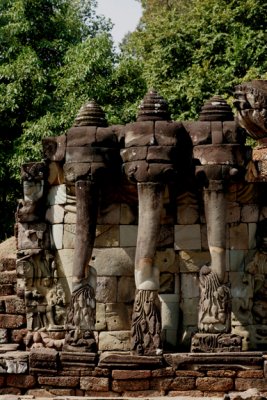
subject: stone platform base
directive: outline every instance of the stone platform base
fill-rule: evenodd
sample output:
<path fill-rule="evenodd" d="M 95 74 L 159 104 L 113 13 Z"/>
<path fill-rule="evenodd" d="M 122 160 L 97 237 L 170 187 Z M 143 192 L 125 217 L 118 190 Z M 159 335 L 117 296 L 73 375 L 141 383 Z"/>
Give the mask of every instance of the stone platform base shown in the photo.
<path fill-rule="evenodd" d="M 83 397 L 77 396 L 55 396 L 55 397 L 50 394 L 49 397 L 42 397 L 44 396 L 37 397 L 33 395 L 0 395 L 0 400 L 99 400 L 100 398 L 103 400 L 107 399 L 110 400 L 114 399 L 118 400 L 127 398 L 123 397 L 106 397 L 102 396 L 98 397 L 84 396 Z M 240 399 L 249 400 L 264 400 L 266 397 L 262 397 L 257 389 L 249 389 L 248 391 L 242 392 L 233 392 L 228 396 L 227 394 L 223 397 L 217 396 L 217 395 L 213 397 L 209 397 L 209 400 L 242 400 Z M 186 399 L 191 400 L 203 400 L 205 397 L 199 397 L 187 396 Z M 164 395 L 159 397 L 146 397 L 146 400 L 152 399 L 157 400 L 161 400 L 165 399 Z M 185 400 L 185 396 L 176 396 L 172 399 L 179 400 Z"/>
<path fill-rule="evenodd" d="M 262 352 L 227 352 L 214 354 L 210 353 L 168 353 L 155 357 L 143 357 L 132 355 L 131 353 L 105 352 L 99 355 L 93 353 L 81 354 L 79 358 L 77 354 L 65 353 L 43 348 L 29 352 L 11 351 L 0 353 L 0 395 L 28 396 L 32 399 L 42 397 L 54 398 L 68 396 L 99 398 L 140 397 L 150 398 L 159 397 L 215 397 L 223 398 L 225 394 L 244 391 L 251 388 L 257 388 L 267 399 L 267 356 Z"/>
<path fill-rule="evenodd" d="M 0 395 L 0 400 L 101 400 L 112 400 L 114 399 L 118 400 L 122 399 L 124 400 L 127 398 L 123 397 L 104 397 L 102 396 L 98 397 L 84 396 L 86 397 L 76 396 L 53 396 L 45 397 L 41 396 L 41 397 L 32 396 L 24 395 L 26 396 L 20 395 L 7 395 L 9 396 L 5 395 Z M 166 398 L 161 396 L 159 397 L 145 397 L 146 400 L 151 400 L 149 399 L 158 400 L 163 400 Z M 204 398 L 202 397 L 187 397 L 186 399 L 191 400 L 204 400 Z M 172 398 L 175 400 L 185 400 L 184 396 L 176 396 Z M 223 400 L 223 398 L 219 397 L 212 397 L 208 399 L 211 400 Z M 255 398 L 244 398 L 247 400 L 255 400 Z M 238 397 L 236 400 L 240 400 Z M 235 400 L 234 398 L 230 400 Z"/>

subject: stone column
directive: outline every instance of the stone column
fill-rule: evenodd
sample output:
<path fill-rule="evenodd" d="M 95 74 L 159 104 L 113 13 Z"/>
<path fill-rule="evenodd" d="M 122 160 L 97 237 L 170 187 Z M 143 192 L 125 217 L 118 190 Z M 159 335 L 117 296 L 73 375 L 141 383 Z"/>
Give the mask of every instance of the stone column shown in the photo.
<path fill-rule="evenodd" d="M 98 186 L 95 182 L 89 181 L 77 181 L 75 185 L 76 203 L 77 210 L 76 219 L 76 232 L 74 254 L 74 263 L 72 284 L 73 284 L 72 290 L 75 291 L 81 286 L 83 282 L 88 276 L 88 268 L 92 253 L 94 244 L 98 209 Z"/>
<path fill-rule="evenodd" d="M 199 320 L 198 327 L 201 332 L 210 333 L 225 333 L 230 331 L 230 290 L 224 283 L 226 267 L 226 202 L 223 187 L 223 181 L 217 180 L 209 181 L 208 189 L 204 189 L 204 200 L 205 214 L 207 226 L 207 233 L 208 243 L 211 259 L 211 267 L 203 266 L 200 271 L 200 291 Z"/>
<path fill-rule="evenodd" d="M 47 167 L 45 163 L 31 162 L 22 166 L 21 175 L 23 182 L 23 190 L 24 198 L 19 201 L 16 215 L 17 247 L 17 294 L 25 300 L 27 323 L 27 329 L 30 331 L 41 331 L 62 330 L 64 322 L 61 317 L 56 319 L 54 303 L 52 304 L 51 298 L 58 289 L 60 284 L 57 279 L 57 270 L 50 242 L 49 227 L 45 219 L 45 207 L 46 181 L 48 173 Z M 65 306 L 63 296 L 60 296 L 60 305 Z M 31 346 L 33 335 L 29 334 L 31 338 L 29 342 Z M 41 335 L 35 335 L 40 337 L 39 342 L 42 342 Z"/>
<path fill-rule="evenodd" d="M 139 215 L 138 231 L 137 240 L 135 262 L 135 280 L 137 289 L 142 290 L 159 290 L 159 268 L 154 264 L 154 260 L 156 252 L 156 248 L 160 230 L 160 218 L 162 210 L 162 200 L 164 185 L 150 182 L 151 183 L 138 183 L 138 193 Z"/>
<path fill-rule="evenodd" d="M 82 340 L 83 344 L 91 350 L 95 349 L 95 341 L 92 333 L 95 323 L 95 309 L 96 307 L 94 287 L 90 284 L 89 265 L 93 249 L 95 238 L 98 204 L 98 191 L 97 184 L 91 181 L 77 181 L 75 186 L 77 213 L 76 226 L 76 232 L 73 265 L 72 292 L 71 302 L 67 314 L 67 325 L 69 332 L 65 341 L 72 345 Z"/>
<path fill-rule="evenodd" d="M 231 309 L 230 286 L 225 282 L 226 262 L 226 233 L 227 223 L 226 218 L 227 204 L 225 196 L 225 188 L 230 181 L 242 178 L 242 168 L 246 159 L 246 150 L 243 145 L 244 138 L 237 125 L 230 107 L 220 96 L 214 96 L 204 104 L 199 119 L 195 127 L 195 146 L 193 151 L 195 159 L 199 161 L 196 171 L 198 178 L 202 179 L 205 215 L 207 226 L 207 237 L 211 260 L 211 264 L 202 266 L 199 277 L 200 289 L 200 295 L 198 321 L 199 332 L 192 339 L 191 350 L 197 352 L 232 351 L 240 351 L 241 338 L 231 335 Z M 193 134 L 194 128 L 192 122 L 191 128 Z"/>
<path fill-rule="evenodd" d="M 138 232 L 136 249 L 135 268 L 136 293 L 132 321 L 132 349 L 139 354 L 146 355 L 156 355 L 162 353 L 161 334 L 161 319 L 160 302 L 158 297 L 159 283 L 159 270 L 155 263 L 155 257 L 160 229 L 160 216 L 161 218 L 163 192 L 166 184 L 177 184 L 177 171 L 190 171 L 192 144 L 190 139 L 182 124 L 178 122 L 170 121 L 167 103 L 157 92 L 150 90 L 140 105 L 137 121 L 125 126 L 125 148 L 120 152 L 124 163 L 124 171 L 129 180 L 137 184 L 138 190 L 139 211 Z"/>
<path fill-rule="evenodd" d="M 205 214 L 207 225 L 207 233 L 208 243 L 211 259 L 211 270 L 217 275 L 220 282 L 224 282 L 225 272 L 226 248 L 226 202 L 223 190 L 223 181 L 217 180 L 219 181 L 210 181 L 208 188 L 204 189 L 204 200 Z"/>
<path fill-rule="evenodd" d="M 77 211 L 75 244 L 74 249 L 72 279 L 72 291 L 70 304 L 67 311 L 66 326 L 67 330 L 64 351 L 77 351 L 96 352 L 96 344 L 94 336 L 95 314 L 96 307 L 94 275 L 89 265 L 94 245 L 98 212 L 99 186 L 105 185 L 106 181 L 112 179 L 114 170 L 118 171 L 117 164 L 118 158 L 117 137 L 113 128 L 108 127 L 102 109 L 93 100 L 82 107 L 71 129 L 67 132 L 66 145 L 66 162 L 64 166 L 64 172 L 67 185 L 75 185 L 76 205 Z"/>
<path fill-rule="evenodd" d="M 135 261 L 135 268 L 136 296 L 133 310 L 132 327 L 132 347 L 140 354 L 161 354 L 161 317 L 160 302 L 158 298 L 159 282 L 159 269 L 155 264 L 155 260 L 156 248 L 160 230 L 160 219 L 162 208 L 162 201 L 164 185 L 148 182 L 150 183 L 138 183 L 139 220 Z"/>

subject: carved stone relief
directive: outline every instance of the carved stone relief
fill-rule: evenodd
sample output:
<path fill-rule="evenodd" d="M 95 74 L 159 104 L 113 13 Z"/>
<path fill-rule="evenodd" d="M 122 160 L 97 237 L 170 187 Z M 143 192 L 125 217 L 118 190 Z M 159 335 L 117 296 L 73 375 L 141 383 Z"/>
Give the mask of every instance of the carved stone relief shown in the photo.
<path fill-rule="evenodd" d="M 132 349 L 140 355 L 153 355 L 162 353 L 161 328 L 161 307 L 157 291 L 145 290 L 137 290 L 133 309 L 132 324 Z"/>
<path fill-rule="evenodd" d="M 42 250 L 24 255 L 20 253 L 21 257 L 17 261 L 17 271 L 18 277 L 22 277 L 24 281 L 24 288 L 20 287 L 22 296 L 22 288 L 24 293 L 25 299 L 27 322 L 27 328 L 30 330 L 63 330 L 65 321 L 66 289 L 64 286 L 64 282 L 58 278 L 57 268 L 54 261 L 54 257 L 49 251 Z"/>
<path fill-rule="evenodd" d="M 29 164 L 23 164 L 21 173 L 23 181 L 23 199 L 19 200 L 18 205 L 16 216 L 16 220 L 19 222 L 27 222 L 42 221 L 45 210 L 44 201 L 44 197 L 45 191 L 44 184 L 47 173 L 46 169 L 46 165 L 43 163 L 29 163 Z"/>
<path fill-rule="evenodd" d="M 67 313 L 67 329 L 65 349 L 67 351 L 83 347 L 87 351 L 96 351 L 93 332 L 95 325 L 95 312 L 96 308 L 95 293 L 95 288 L 92 284 L 92 271 L 89 265 L 94 245 L 96 233 L 96 226 L 99 204 L 101 186 L 105 186 L 105 182 L 109 182 L 117 172 L 118 140 L 113 127 L 108 127 L 103 110 L 92 100 L 81 108 L 72 128 L 66 133 L 66 148 L 64 170 L 64 175 L 68 190 L 67 200 L 70 204 L 64 209 L 76 212 L 75 225 L 75 238 L 72 277 L 72 289 L 71 301 Z M 76 207 L 72 206 L 75 197 L 76 199 Z M 75 193 L 72 192 L 75 186 Z"/>
<path fill-rule="evenodd" d="M 247 268 L 247 272 L 253 276 L 253 304 L 251 310 L 252 315 L 255 323 L 261 325 L 267 325 L 267 254 L 261 252 L 257 252 L 252 262 L 248 264 Z"/>
<path fill-rule="evenodd" d="M 163 207 L 163 198 L 166 185 L 175 182 L 179 173 L 185 170 L 182 168 L 191 164 L 192 143 L 182 124 L 174 122 L 169 120 L 169 114 L 166 102 L 156 91 L 150 90 L 140 105 L 137 122 L 125 125 L 125 147 L 121 152 L 125 174 L 131 182 L 137 183 L 139 216 L 135 261 L 135 281 L 137 289 L 132 320 L 132 348 L 139 354 L 158 354 L 161 347 L 161 314 L 159 304 L 158 293 L 160 286 L 159 267 L 156 263 L 156 250 L 159 239 L 161 218 Z"/>
<path fill-rule="evenodd" d="M 228 334 L 224 333 L 218 334 L 204 334 L 198 333 L 193 336 L 191 347 L 191 351 L 196 353 L 199 352 L 209 353 L 210 352 L 225 352 L 234 351 L 238 352 L 241 350 L 242 340 L 241 336 L 233 334 Z"/>
<path fill-rule="evenodd" d="M 96 284 L 91 261 L 95 241 L 97 217 L 99 224 L 117 225 L 118 238 L 111 243 L 113 247 L 136 247 L 134 275 L 136 288 L 131 327 L 132 350 L 140 355 L 153 355 L 162 353 L 161 309 L 158 292 L 175 296 L 179 291 L 179 273 L 183 274 L 181 281 L 186 286 L 195 272 L 196 294 L 191 303 L 196 307 L 198 300 L 198 271 L 201 266 L 199 277 L 200 297 L 198 312 L 198 332 L 192 339 L 192 352 L 239 351 L 241 346 L 241 336 L 231 334 L 231 310 L 235 325 L 253 325 L 256 338 L 267 342 L 267 264 L 265 249 L 260 246 L 255 258 L 246 268 L 241 282 L 242 294 L 231 303 L 230 285 L 226 284 L 227 278 L 227 223 L 237 223 L 242 217 L 240 205 L 256 204 L 258 200 L 253 167 L 248 161 L 252 154 L 244 147 L 244 131 L 240 129 L 229 107 L 218 95 L 209 100 L 202 109 L 199 121 L 184 123 L 170 121 L 166 101 L 152 89 L 145 97 L 140 107 L 137 121 L 123 127 L 107 126 L 104 114 L 95 102 L 88 103 L 80 111 L 73 126 L 62 136 L 43 140 L 46 163 L 29 163 L 22 168 L 24 198 L 20 202 L 17 210 L 18 272 L 18 295 L 25 298 L 29 334 L 27 338 L 28 347 L 50 347 L 72 351 L 96 352 L 95 328 L 96 300 Z M 207 222 L 207 240 L 204 245 L 199 233 L 198 246 L 192 250 L 201 253 L 208 248 L 211 262 L 205 259 L 193 266 L 181 264 L 180 270 L 170 271 L 161 271 L 156 254 L 157 249 L 172 249 L 174 232 L 178 232 L 179 225 L 185 225 L 189 236 L 197 224 L 202 233 Z M 266 134 L 266 83 L 262 88 L 254 82 L 238 86 L 237 101 L 242 126 L 255 132 L 259 129 L 259 138 Z M 104 310 L 105 321 L 98 321 L 98 325 L 112 331 L 119 326 L 130 335 L 129 324 L 134 288 L 130 297 L 126 291 L 112 291 L 112 301 L 107 302 L 102 294 L 97 299 Z M 67 266 L 69 287 L 62 267 L 60 271 L 51 252 L 50 233 L 55 227 L 62 230 L 61 247 L 55 247 L 55 251 L 67 250 L 73 257 L 72 271 Z M 58 178 L 53 178 L 48 197 L 59 188 L 53 182 L 59 182 L 64 194 L 59 207 L 53 203 L 45 218 L 46 182 L 46 166 L 56 162 Z M 122 277 L 116 274 L 111 277 L 105 265 L 106 276 L 101 275 L 99 281 L 111 283 L 116 289 L 119 282 L 133 282 L 133 276 Z M 227 221 L 227 201 L 237 204 L 239 215 L 235 221 Z M 196 330 L 196 311 L 194 317 L 186 315 L 190 333 Z M 123 322 L 113 321 L 117 308 L 128 316 Z M 67 246 L 63 239 L 63 232 L 72 232 L 71 245 Z M 130 243 L 123 233 L 132 224 Z M 61 213 L 56 222 L 51 215 L 57 211 Z M 249 231 L 248 221 L 242 221 L 244 229 Z M 66 329 L 65 341 L 62 336 Z M 192 158 L 192 140 L 194 145 Z M 137 226 L 137 208 L 139 213 Z M 230 233 L 235 229 L 231 226 Z"/>
<path fill-rule="evenodd" d="M 238 111 L 238 117 L 240 125 L 246 129 L 250 136 L 257 140 L 263 138 L 267 136 L 267 123 L 266 119 L 267 113 L 267 84 L 266 80 L 253 80 L 250 82 L 243 83 L 235 87 L 235 99 L 236 99 L 234 103 Z"/>
<path fill-rule="evenodd" d="M 228 182 L 241 180 L 243 175 L 242 169 L 246 159 L 243 136 L 239 130 L 230 107 L 220 96 L 214 96 L 202 106 L 198 124 L 200 130 L 207 129 L 206 123 L 210 122 L 210 132 L 205 135 L 205 144 L 199 144 L 197 140 L 193 152 L 194 156 L 199 164 L 196 168 L 196 175 L 199 183 L 203 185 L 203 198 L 207 231 L 208 246 L 211 258 L 211 265 L 202 267 L 199 274 L 200 293 L 198 327 L 200 332 L 193 338 L 192 347 L 195 351 L 216 351 L 221 346 L 233 350 L 239 346 L 232 346 L 232 338 L 228 335 L 231 330 L 231 303 L 230 288 L 225 284 L 226 272 L 226 235 L 227 231 L 226 222 L 226 188 Z M 223 339 L 218 335 L 226 334 Z"/>
<path fill-rule="evenodd" d="M 229 332 L 230 328 L 230 289 L 225 285 L 220 283 L 220 281 L 216 273 L 208 266 L 203 266 L 200 271 L 200 275 L 199 279 L 200 283 L 200 291 L 199 314 L 199 320 L 198 324 L 200 332 L 218 333 Z"/>

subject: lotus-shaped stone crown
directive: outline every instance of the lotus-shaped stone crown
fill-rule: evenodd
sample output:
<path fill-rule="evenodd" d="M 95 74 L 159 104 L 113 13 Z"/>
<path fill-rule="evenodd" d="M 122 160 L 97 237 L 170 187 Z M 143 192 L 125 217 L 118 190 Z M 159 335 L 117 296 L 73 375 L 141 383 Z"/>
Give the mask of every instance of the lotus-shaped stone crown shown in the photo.
<path fill-rule="evenodd" d="M 107 126 L 107 122 L 105 116 L 105 114 L 101 107 L 93 100 L 92 100 L 82 106 L 78 113 L 77 117 L 76 117 L 73 125 L 74 127 L 87 126 L 94 126 L 105 127 Z"/>
<path fill-rule="evenodd" d="M 142 101 L 139 107 L 139 111 L 137 117 L 137 122 L 144 121 L 169 120 L 170 116 L 168 109 L 168 105 L 165 99 L 157 93 L 154 89 L 150 89 Z"/>
<path fill-rule="evenodd" d="M 207 101 L 204 104 L 201 110 L 199 118 L 200 121 L 230 121 L 234 120 L 234 116 L 231 108 L 224 99 L 220 96 L 215 95 Z"/>

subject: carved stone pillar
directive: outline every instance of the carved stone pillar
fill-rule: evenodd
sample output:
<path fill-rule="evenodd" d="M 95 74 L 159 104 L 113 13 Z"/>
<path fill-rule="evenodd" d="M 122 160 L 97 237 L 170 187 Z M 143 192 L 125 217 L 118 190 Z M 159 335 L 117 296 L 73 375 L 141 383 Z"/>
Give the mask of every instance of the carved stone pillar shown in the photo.
<path fill-rule="evenodd" d="M 226 215 L 227 205 L 225 197 L 225 188 L 229 180 L 238 179 L 242 176 L 240 172 L 246 161 L 246 150 L 243 144 L 243 136 L 235 121 L 230 108 L 224 100 L 218 96 L 214 96 L 203 106 L 197 126 L 197 132 L 201 132 L 203 124 L 206 132 L 210 126 L 210 133 L 205 138 L 200 134 L 199 139 L 200 143 L 197 142 L 197 134 L 195 138 L 194 156 L 198 161 L 200 165 L 196 167 L 196 172 L 204 187 L 203 196 L 206 222 L 208 243 L 211 259 L 211 266 L 202 266 L 199 277 L 200 289 L 200 294 L 198 324 L 199 333 L 193 336 L 191 349 L 196 352 L 229 351 L 240 350 L 241 340 L 230 334 L 231 328 L 231 306 L 229 285 L 225 282 L 226 262 Z M 191 128 L 194 131 L 193 122 Z"/>
<path fill-rule="evenodd" d="M 161 317 L 160 302 L 158 297 L 159 283 L 159 269 L 155 262 L 156 249 L 160 230 L 160 221 L 162 209 L 162 199 L 165 185 L 176 180 L 177 171 L 181 165 L 191 160 L 191 141 L 182 124 L 177 122 L 170 121 L 166 101 L 152 89 L 145 97 L 140 107 L 137 122 L 125 125 L 125 148 L 120 152 L 124 163 L 124 170 L 129 180 L 137 184 L 138 190 L 139 216 L 135 263 L 135 272 L 136 292 L 132 320 L 132 349 L 141 355 L 153 355 L 162 353 L 161 334 Z"/>
<path fill-rule="evenodd" d="M 49 226 L 45 221 L 45 196 L 47 189 L 45 182 L 48 174 L 47 165 L 43 162 L 33 162 L 22 165 L 23 192 L 24 198 L 19 201 L 16 217 L 17 243 L 17 260 L 16 264 L 17 272 L 17 295 L 25 300 L 28 333 L 27 338 L 27 342 L 29 347 L 34 343 L 33 336 L 35 339 L 35 345 L 45 346 L 44 336 L 48 337 L 53 335 L 52 331 L 61 331 L 64 329 L 66 301 L 65 295 L 62 284 L 58 278 L 58 272 L 53 251 L 51 249 Z M 34 334 L 37 331 L 42 333 Z"/>
<path fill-rule="evenodd" d="M 160 230 L 160 219 L 162 208 L 162 198 L 164 186 L 160 183 L 138 183 L 139 220 L 135 261 L 135 279 L 137 291 L 133 311 L 132 325 L 133 347 L 140 354 L 146 353 L 147 354 L 158 352 L 161 347 L 161 319 L 160 302 L 158 298 L 159 282 L 159 269 L 155 264 L 156 247 Z"/>
<path fill-rule="evenodd" d="M 224 284 L 226 267 L 226 206 L 225 195 L 223 189 L 223 181 L 210 181 L 207 189 L 204 189 L 204 203 L 207 228 L 207 233 L 208 243 L 211 259 L 211 267 L 203 266 L 200 271 L 200 292 L 199 315 L 199 320 L 198 327 L 201 332 L 210 333 L 225 333 L 230 331 L 230 289 Z"/>
<path fill-rule="evenodd" d="M 118 137 L 121 126 L 107 126 L 107 122 L 103 111 L 94 101 L 90 101 L 81 108 L 71 128 L 63 136 L 46 138 L 42 141 L 46 160 L 57 162 L 63 165 L 64 181 L 70 192 L 74 193 L 75 187 L 76 211 L 76 231 L 73 259 L 71 298 L 66 317 L 66 332 L 64 351 L 80 351 L 93 352 L 97 350 L 93 332 L 94 328 L 96 303 L 95 298 L 95 290 L 96 280 L 89 263 L 94 245 L 100 192 L 107 184 L 111 185 L 114 180 L 118 179 L 121 170 Z"/>
<path fill-rule="evenodd" d="M 249 136 L 258 141 L 258 145 L 253 148 L 253 155 L 248 170 L 247 177 L 247 181 L 266 186 L 266 170 L 267 162 L 266 158 L 267 142 L 267 80 L 253 80 L 249 82 L 244 82 L 236 87 L 234 95 L 235 99 L 234 103 L 237 109 L 237 117 L 240 124 L 246 131 Z M 258 223 L 256 236 L 257 240 L 257 251 L 253 260 L 247 266 L 244 276 L 248 276 L 251 283 L 249 287 L 250 291 L 246 299 L 246 311 L 255 325 L 251 340 L 253 346 L 261 348 L 266 344 L 266 337 L 267 315 L 266 309 L 267 265 L 267 219 L 265 218 Z"/>
<path fill-rule="evenodd" d="M 90 261 L 94 245 L 98 207 L 98 192 L 99 192 L 97 183 L 90 181 L 81 181 L 83 180 L 75 182 L 76 206 L 77 210 L 76 219 L 76 232 L 74 254 L 74 262 L 72 286 L 73 291 L 77 290 L 88 276 L 89 261 Z"/>
<path fill-rule="evenodd" d="M 237 109 L 238 113 L 237 115 L 240 125 L 247 131 L 248 135 L 257 140 L 263 139 L 267 137 L 267 80 L 251 80 L 253 81 L 243 83 L 237 86 L 236 86 L 234 95 L 236 99 L 234 103 Z"/>
<path fill-rule="evenodd" d="M 209 249 L 211 257 L 211 267 L 213 271 L 218 277 L 221 282 L 224 282 L 225 272 L 226 239 L 226 202 L 223 187 L 223 181 L 217 180 L 219 181 L 209 181 L 209 187 L 204 189 L 204 203 L 207 226 L 207 236 Z"/>
<path fill-rule="evenodd" d="M 74 262 L 72 284 L 72 296 L 70 305 L 67 314 L 67 326 L 69 330 L 73 330 L 77 333 L 71 333 L 67 338 L 72 342 L 75 335 L 78 335 L 77 331 L 84 331 L 93 332 L 95 321 L 95 292 L 94 288 L 90 283 L 89 261 L 90 261 L 93 249 L 95 237 L 98 203 L 98 189 L 96 183 L 88 181 L 77 181 L 75 186 L 77 213 L 76 226 L 76 233 L 74 253 Z M 91 339 L 93 344 L 94 339 Z"/>
<path fill-rule="evenodd" d="M 75 121 L 74 125 L 67 133 L 64 171 L 66 183 L 71 186 L 75 185 L 76 205 L 77 210 L 76 231 L 73 264 L 71 301 L 67 313 L 66 327 L 67 331 L 64 350 L 69 351 L 96 351 L 95 339 L 93 333 L 95 322 L 95 311 L 96 307 L 95 294 L 95 284 L 89 263 L 94 246 L 99 200 L 99 187 L 112 178 L 115 169 L 117 173 L 118 150 L 117 137 L 112 127 L 108 127 L 102 109 L 92 100 L 81 109 Z"/>
<path fill-rule="evenodd" d="M 135 260 L 135 276 L 136 288 L 139 290 L 159 290 L 159 271 L 158 267 L 154 265 L 154 261 L 157 243 L 160 231 L 160 218 L 162 210 L 162 198 L 164 187 L 162 184 L 149 182 L 145 183 L 137 183 L 138 193 L 139 215 L 138 231 Z"/>
<path fill-rule="evenodd" d="M 44 212 L 45 208 L 44 197 L 45 187 L 44 180 L 47 175 L 46 167 L 45 163 L 41 162 L 31 162 L 33 163 L 24 164 L 21 169 L 21 175 L 23 182 L 23 192 L 24 198 L 18 202 L 18 207 L 16 215 L 17 222 L 21 223 L 25 222 L 44 221 Z"/>

